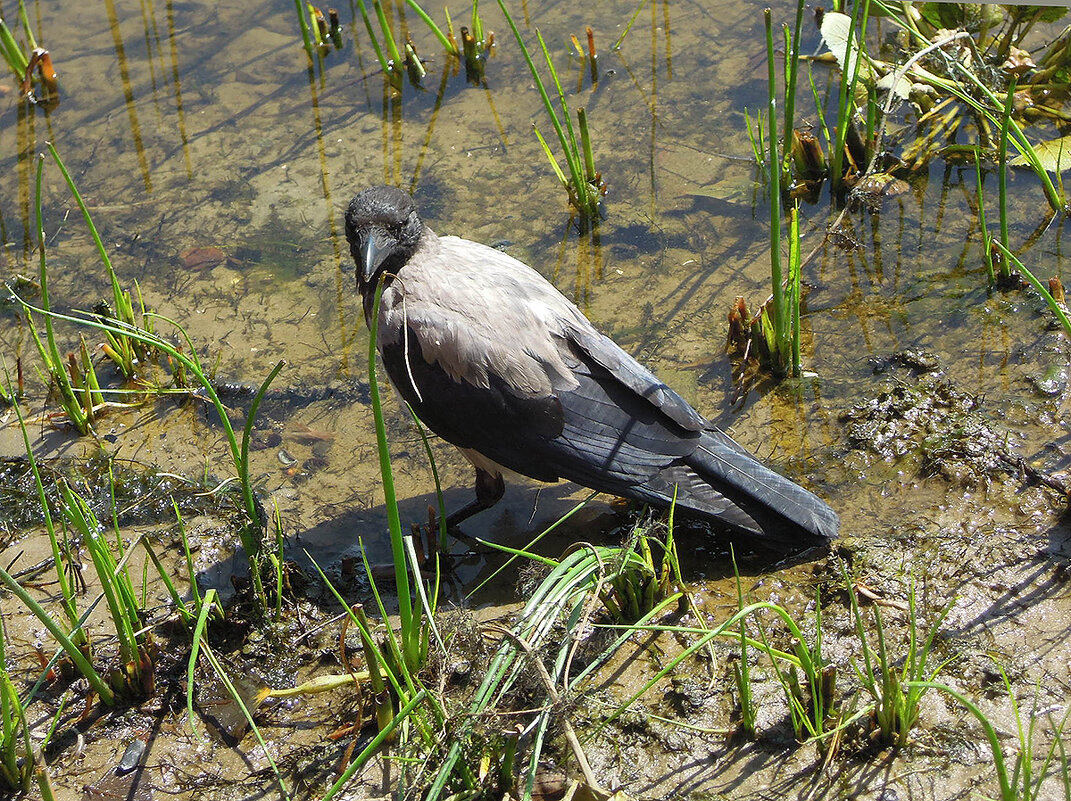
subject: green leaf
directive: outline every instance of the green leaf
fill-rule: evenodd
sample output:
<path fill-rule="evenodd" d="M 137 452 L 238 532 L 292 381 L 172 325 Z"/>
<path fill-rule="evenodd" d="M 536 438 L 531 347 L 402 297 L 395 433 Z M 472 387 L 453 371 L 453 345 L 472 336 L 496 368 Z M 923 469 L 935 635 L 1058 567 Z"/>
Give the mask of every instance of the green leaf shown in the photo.
<path fill-rule="evenodd" d="M 1047 140 L 1036 144 L 1034 148 L 1041 166 L 1048 172 L 1056 173 L 1067 171 L 1071 166 L 1071 134 L 1060 138 Z M 1013 166 L 1031 166 L 1030 161 L 1023 155 L 1018 155 L 1008 161 Z"/>
<path fill-rule="evenodd" d="M 1031 6 L 1003 5 L 1002 8 L 1009 14 L 1015 13 L 1022 19 L 1028 19 L 1036 16 L 1035 23 L 1050 23 L 1058 21 L 1067 13 L 1068 9 L 1066 6 L 1054 5 L 1037 5 Z"/>
<path fill-rule="evenodd" d="M 855 68 L 855 59 L 860 57 L 859 40 L 858 35 L 852 33 L 852 18 L 842 13 L 836 12 L 828 12 L 824 15 L 821 27 L 821 34 L 830 51 L 837 61 L 843 73 L 850 76 Z M 869 82 L 873 79 L 872 72 L 868 64 L 864 63 L 860 65 L 859 74 L 860 78 Z M 852 46 L 849 52 L 849 40 Z"/>

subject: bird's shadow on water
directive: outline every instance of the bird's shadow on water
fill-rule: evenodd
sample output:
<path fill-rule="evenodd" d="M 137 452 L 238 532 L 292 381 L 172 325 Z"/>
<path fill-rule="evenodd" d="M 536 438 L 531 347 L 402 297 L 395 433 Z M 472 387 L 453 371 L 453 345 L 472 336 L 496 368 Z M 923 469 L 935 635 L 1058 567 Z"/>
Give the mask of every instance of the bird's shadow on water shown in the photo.
<path fill-rule="evenodd" d="M 498 505 L 477 514 L 460 524 L 461 538 L 449 534 L 448 558 L 440 562 L 446 598 L 459 602 L 471 588 L 479 585 L 507 559 L 508 555 L 476 543 L 480 540 L 516 549 L 523 548 L 575 508 L 588 496 L 588 491 L 568 483 L 541 485 L 516 482 L 507 484 L 506 493 Z M 377 578 L 391 574 L 392 554 L 385 504 L 348 512 L 300 532 L 286 541 L 286 558 L 294 560 L 302 570 L 315 575 L 317 565 L 333 582 L 356 564 L 360 582 L 366 582 L 361 547 Z M 558 559 L 571 543 L 581 541 L 602 541 L 604 531 L 610 530 L 619 518 L 610 508 L 605 496 L 596 496 L 533 547 L 534 552 Z M 424 541 L 428 570 L 434 570 L 432 556 L 439 530 L 430 530 L 429 515 L 434 516 L 438 504 L 434 491 L 397 500 L 403 534 L 411 534 L 415 525 Z M 473 489 L 460 486 L 442 491 L 448 515 L 473 499 Z M 500 590 L 481 594 L 481 602 L 490 602 L 503 592 L 511 596 L 517 571 L 508 571 L 498 583 Z"/>
<path fill-rule="evenodd" d="M 530 560 L 512 561 L 508 570 L 499 571 L 511 556 L 486 542 L 558 559 L 576 542 L 610 545 L 626 544 L 636 523 L 665 522 L 665 513 L 614 509 L 611 496 L 596 494 L 569 482 L 545 485 L 516 481 L 507 484 L 505 495 L 497 505 L 466 520 L 460 526 L 460 536 L 449 535 L 447 559 L 440 560 L 441 588 L 446 601 L 491 603 L 515 601 L 519 572 Z M 285 537 L 283 556 L 309 578 L 316 578 L 321 570 L 337 588 L 363 595 L 370 590 L 362 559 L 366 557 L 377 582 L 393 580 L 392 552 L 385 504 L 352 510 Z M 685 581 L 716 581 L 733 576 L 736 568 L 743 575 L 757 575 L 822 557 L 826 549 L 811 549 L 787 557 L 783 554 L 755 550 L 703 524 L 677 520 L 674 536 Z M 433 554 L 439 531 L 430 529 L 429 518 L 437 508 L 437 497 L 431 492 L 397 500 L 403 535 L 419 532 L 429 573 L 434 570 Z M 233 555 L 212 565 L 198 576 L 202 588 L 215 587 L 225 598 L 231 594 L 231 576 L 248 576 L 248 563 L 240 546 Z M 447 514 L 468 504 L 474 495 L 471 487 L 460 486 L 442 491 Z M 478 598 L 469 598 L 469 592 L 481 586 Z"/>

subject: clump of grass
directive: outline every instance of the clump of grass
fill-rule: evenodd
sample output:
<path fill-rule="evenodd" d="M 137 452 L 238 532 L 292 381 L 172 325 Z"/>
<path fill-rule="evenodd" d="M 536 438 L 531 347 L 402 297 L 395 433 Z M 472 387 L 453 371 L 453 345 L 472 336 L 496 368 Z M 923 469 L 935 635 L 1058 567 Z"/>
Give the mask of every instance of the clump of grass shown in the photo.
<path fill-rule="evenodd" d="M 379 310 L 383 287 L 382 282 L 377 290 L 371 316 L 368 358 L 370 391 L 385 503 L 387 509 L 396 585 L 398 596 L 401 637 L 401 646 L 398 650 L 403 665 L 409 671 L 418 671 L 427 653 L 427 631 L 423 623 L 420 607 L 413 609 L 409 577 L 409 566 L 401 529 L 400 516 L 398 512 L 385 425 L 377 380 L 376 362 Z M 428 611 L 429 616 L 435 611 L 433 605 Z M 416 574 L 419 582 L 419 570 Z"/>
<path fill-rule="evenodd" d="M 319 8 L 309 3 L 307 7 L 310 25 L 308 26 L 315 42 L 315 46 L 320 55 L 325 55 L 333 48 L 337 50 L 343 46 L 342 31 L 338 11 L 334 8 L 329 8 L 327 15 Z"/>
<path fill-rule="evenodd" d="M 115 541 L 114 547 L 103 534 L 103 528 L 85 499 L 75 492 L 65 480 L 59 484 L 62 500 L 61 511 L 79 541 L 90 554 L 109 612 L 119 649 L 119 665 L 109 672 L 109 684 L 120 697 L 141 698 L 151 696 L 155 684 L 153 666 L 155 650 L 151 635 L 143 629 L 143 612 L 126 567 L 126 558 L 118 528 L 113 494 L 112 504 Z"/>
<path fill-rule="evenodd" d="M 173 320 L 150 312 L 146 314 L 155 321 L 162 321 L 174 327 L 184 345 L 175 345 L 154 331 L 124 325 L 114 320 L 103 320 L 93 316 L 64 315 L 34 307 L 19 299 L 26 312 L 42 314 L 47 320 L 58 320 L 132 338 L 161 352 L 174 363 L 181 365 L 185 373 L 200 385 L 200 389 L 217 413 L 222 424 L 229 454 L 242 497 L 245 519 L 239 529 L 239 535 L 250 566 L 254 597 L 259 608 L 266 609 L 267 598 L 263 582 L 263 567 L 264 557 L 262 543 L 268 519 L 255 495 L 249 471 L 249 448 L 255 418 L 267 389 L 286 364 L 282 361 L 278 362 L 255 393 L 239 438 L 231 422 L 229 413 L 187 333 Z"/>
<path fill-rule="evenodd" d="M 388 625 L 376 630 L 361 606 L 348 603 L 313 559 L 322 580 L 346 611 L 348 624 L 358 628 L 365 657 L 366 672 L 362 677 L 371 687 L 378 733 L 369 745 L 349 764 L 323 798 L 327 801 L 337 794 L 390 737 L 400 736 L 398 747 L 404 751 L 412 742 L 423 754 L 435 751 L 440 745 L 436 738 L 446 724 L 445 713 L 437 695 L 424 686 L 422 674 L 427 664 L 432 641 L 443 645 L 434 621 L 438 597 L 438 580 L 429 589 L 424 586 L 413 540 L 402 536 L 376 368 L 378 313 L 382 292 L 382 284 L 377 290 L 372 313 L 368 356 L 371 399 L 392 552 L 399 613 L 398 632 Z M 365 556 L 365 567 L 381 620 L 390 620 L 384 601 Z M 463 784 L 471 792 L 477 784 L 470 771 L 462 771 Z M 349 674 L 338 678 L 352 682 Z"/>
<path fill-rule="evenodd" d="M 478 1 L 473 3 L 470 27 L 460 27 L 460 45 L 447 9 L 445 32 L 415 0 L 406 0 L 406 4 L 421 20 L 436 38 L 447 55 L 456 59 L 465 66 L 466 76 L 470 83 L 479 84 L 484 80 L 486 61 L 495 43 L 493 32 L 485 32 Z M 363 0 L 358 0 L 358 7 L 382 71 L 397 88 L 401 88 L 401 77 L 404 72 L 413 84 L 419 86 L 426 73 L 426 69 L 416 50 L 414 43 L 409 39 L 400 47 L 389 17 L 379 0 L 373 0 L 373 12 L 377 21 L 378 33 Z"/>
<path fill-rule="evenodd" d="M 51 633 L 78 672 L 83 675 L 105 704 L 111 706 L 120 698 L 141 698 L 151 694 L 154 685 L 153 666 L 154 649 L 150 635 L 144 631 L 142 609 L 125 566 L 130 555 L 124 551 L 118 528 L 118 515 L 114 493 L 111 500 L 114 547 L 103 534 L 103 528 L 88 503 L 63 480 L 59 482 L 60 509 L 65 525 L 62 538 L 54 520 L 19 405 L 14 407 L 20 425 L 30 468 L 37 486 L 39 502 L 50 542 L 61 607 L 66 620 L 58 620 L 37 601 L 5 570 L 0 570 L 0 580 Z M 75 589 L 68 576 L 67 566 L 78 563 L 71 555 L 80 544 L 90 554 L 109 612 L 119 647 L 119 666 L 109 672 L 107 681 L 91 662 L 93 655 L 84 623 L 97 602 L 80 614 Z"/>
<path fill-rule="evenodd" d="M 113 309 L 104 309 L 103 316 L 112 318 L 127 326 L 142 326 L 152 333 L 151 318 L 146 317 L 146 309 L 138 283 L 133 282 L 140 307 L 140 315 L 135 313 L 131 293 L 122 287 L 111 260 L 83 199 L 63 161 L 53 144 L 49 142 L 47 146 L 54 161 L 60 170 L 69 189 L 83 215 L 84 220 L 97 248 L 98 255 L 105 269 L 112 288 Z M 105 330 L 107 340 L 102 346 L 102 350 L 112 361 L 127 380 L 138 377 L 139 367 L 145 367 L 154 354 L 151 348 L 144 342 Z"/>
<path fill-rule="evenodd" d="M 148 313 L 137 283 L 133 284 L 141 311 L 136 313 L 131 293 L 123 288 L 84 201 L 62 159 L 52 143 L 47 143 L 52 160 L 60 170 L 82 213 L 112 287 L 112 305 L 102 302 L 95 311 L 100 322 L 115 321 L 119 327 L 105 325 L 102 329 L 105 339 L 99 349 L 115 366 L 130 386 L 123 389 L 105 389 L 102 384 L 89 345 L 83 336 L 78 351 L 64 356 L 58 345 L 52 317 L 41 195 L 43 179 L 44 157 L 38 159 L 35 183 L 35 218 L 39 261 L 38 280 L 43 316 L 43 336 L 31 314 L 27 316 L 27 325 L 51 384 L 55 385 L 58 401 L 68 423 L 82 435 L 90 432 L 99 414 L 108 409 L 129 404 L 106 399 L 110 397 L 126 397 L 149 392 L 153 387 L 150 376 L 154 360 L 159 352 L 148 342 L 127 335 L 124 327 L 139 328 L 153 335 L 153 318 Z"/>
<path fill-rule="evenodd" d="M 23 699 L 17 689 L 8 669 L 6 630 L 0 629 L 0 790 L 15 793 L 28 791 L 33 775 L 33 763 L 30 757 L 33 747 Z"/>
<path fill-rule="evenodd" d="M 1051 278 L 1047 287 L 1036 277 L 1011 250 L 1010 245 L 1008 205 L 1007 200 L 1007 147 L 1008 135 L 1012 121 L 1011 113 L 1013 92 L 1009 91 L 1001 120 L 1000 143 L 998 150 L 998 189 L 999 237 L 992 236 L 988 230 L 985 211 L 986 205 L 978 149 L 974 154 L 976 173 L 976 198 L 978 206 L 978 219 L 984 260 L 990 282 L 1009 288 L 1018 288 L 1022 278 L 1033 287 L 1043 299 L 1066 334 L 1071 337 L 1071 318 L 1063 298 L 1063 289 L 1058 277 Z"/>
<path fill-rule="evenodd" d="M 755 132 L 748 131 L 756 157 L 765 174 L 770 215 L 770 232 L 771 294 L 754 315 L 750 312 L 744 299 L 739 297 L 730 313 L 729 347 L 740 355 L 743 362 L 753 359 L 761 366 L 780 376 L 802 376 L 800 316 L 802 262 L 801 258 L 798 203 L 794 200 L 789 210 L 788 261 L 784 263 L 782 257 L 784 210 L 783 182 L 789 171 L 791 152 L 784 152 L 780 146 L 777 122 L 778 95 L 771 11 L 766 9 L 764 16 L 766 34 L 768 77 L 768 106 L 765 135 L 760 114 Z M 803 2 L 798 5 L 795 35 L 784 29 L 786 52 L 784 91 L 785 105 L 784 132 L 793 130 L 794 99 L 798 64 L 798 46 Z M 761 150 L 765 141 L 767 150 Z"/>
<path fill-rule="evenodd" d="M 577 115 L 580 138 L 575 133 L 568 104 L 547 47 L 538 29 L 536 35 L 557 92 L 561 113 L 554 107 L 528 50 L 503 0 L 497 0 L 520 48 L 541 96 L 546 111 L 557 136 L 569 170 L 567 177 L 536 125 L 535 132 L 554 171 L 568 194 L 570 202 L 578 213 L 583 227 L 597 222 L 601 215 L 602 198 L 606 195 L 607 189 L 600 172 L 596 171 L 586 113 L 583 108 L 578 109 Z"/>
<path fill-rule="evenodd" d="M 452 22 L 447 11 L 448 40 L 449 46 L 446 51 L 461 60 L 465 67 L 467 81 L 473 84 L 480 84 L 484 79 L 487 59 L 495 43 L 493 32 L 485 32 L 482 19 L 479 13 L 479 1 L 473 2 L 470 27 L 460 26 L 461 45 L 459 49 L 455 36 Z M 425 20 L 434 31 L 438 29 L 431 20 Z M 411 0 L 407 0 L 411 6 L 416 6 Z M 418 10 L 418 14 L 424 13 Z"/>
<path fill-rule="evenodd" d="M 584 771 L 583 751 L 566 716 L 555 714 L 560 707 L 556 684 L 567 691 L 598 669 L 631 633 L 680 599 L 679 593 L 667 597 L 637 623 L 626 627 L 628 632 L 608 647 L 574 676 L 569 675 L 578 637 L 582 635 L 611 574 L 607 569 L 621 558 L 622 549 L 580 544 L 557 561 L 533 556 L 550 568 L 511 627 L 500 632 L 503 636 L 473 697 L 457 720 L 452 739 L 446 744 L 428 793 L 429 797 L 437 797 L 449 788 L 461 789 L 468 766 L 489 762 L 497 768 L 486 772 L 489 779 L 499 780 L 511 771 L 513 750 L 508 737 L 491 743 L 480 736 L 478 724 L 484 715 L 499 706 L 517 686 L 528 666 L 536 669 L 540 677 L 537 692 L 548 700 L 529 725 L 533 737 L 518 788 L 526 795 L 530 795 L 552 718 L 565 729 L 568 745 Z M 544 663 L 540 656 L 549 646 L 549 667 L 540 668 Z M 509 787 L 488 788 L 500 794 Z M 598 787 L 592 776 L 587 783 Z"/>
<path fill-rule="evenodd" d="M 411 39 L 407 39 L 400 48 L 390 19 L 380 0 L 373 0 L 373 10 L 378 27 L 378 34 L 364 0 L 358 0 L 357 5 L 382 71 L 394 87 L 400 90 L 404 73 L 413 85 L 420 86 L 426 74 L 426 69 Z M 442 45 L 448 54 L 461 58 L 461 53 L 452 34 L 448 36 L 414 0 L 406 0 L 407 4 L 429 28 Z"/>
<path fill-rule="evenodd" d="M 1060 769 L 1056 779 L 1061 780 L 1064 798 L 1071 794 L 1068 759 L 1064 741 L 1071 714 L 1069 709 L 1058 722 L 1048 715 L 1052 731 L 1052 738 L 1039 770 L 1035 773 L 1034 763 L 1036 756 L 1035 743 L 1037 721 L 1042 714 L 1038 707 L 1040 693 L 1040 681 L 1036 684 L 1033 708 L 1025 727 L 1019 704 L 1003 666 L 996 664 L 1011 703 L 1016 725 L 1017 753 L 1010 773 L 998 734 L 992 723 L 978 705 L 961 692 L 936 681 L 911 682 L 910 685 L 925 689 L 936 689 L 952 697 L 966 708 L 980 724 L 993 757 L 1001 801 L 1037 801 L 1042 798 L 1051 797 L 1042 793 L 1043 785 L 1048 777 L 1050 766 L 1057 760 Z"/>
<path fill-rule="evenodd" d="M 660 541 L 654 537 L 649 524 L 644 521 L 637 523 L 628 542 L 619 552 L 614 563 L 608 566 L 608 587 L 600 595 L 613 620 L 629 622 L 643 618 L 663 600 L 673 594 L 673 583 L 680 580 L 680 567 L 673 535 L 672 508 L 665 540 Z"/>
<path fill-rule="evenodd" d="M 872 647 L 866 631 L 855 585 L 845 573 L 852 613 L 863 656 L 862 665 L 853 663 L 856 674 L 863 686 L 873 698 L 873 715 L 882 743 L 904 747 L 918 719 L 920 705 L 925 689 L 916 683 L 932 682 L 953 657 L 938 663 L 931 668 L 927 666 L 941 625 L 952 607 L 952 601 L 939 613 L 921 640 L 914 582 L 910 584 L 905 618 L 908 632 L 908 649 L 899 668 L 887 645 L 883 617 L 878 603 L 871 605 L 877 648 Z"/>
<path fill-rule="evenodd" d="M 240 441 L 233 430 L 227 409 L 221 401 L 191 340 L 177 323 L 146 310 L 143 303 L 140 315 L 135 316 L 130 294 L 122 288 L 83 200 L 56 149 L 49 143 L 49 150 L 82 211 L 112 285 L 117 315 L 59 315 L 51 310 L 41 195 L 44 159 L 37 161 L 35 208 L 39 255 L 39 277 L 41 308 L 36 308 L 19 297 L 33 338 L 51 381 L 56 385 L 61 405 L 71 424 L 82 434 L 89 432 L 99 409 L 105 405 L 104 394 L 84 337 L 81 341 L 80 355 L 63 359 L 57 344 L 54 321 L 61 320 L 101 331 L 107 339 L 102 349 L 128 377 L 147 375 L 150 358 L 162 353 L 172 367 L 174 377 L 198 382 L 220 416 L 243 499 L 247 519 L 239 533 L 250 562 L 255 596 L 262 608 L 266 600 L 261 575 L 261 540 L 267 523 L 252 489 L 248 465 L 250 437 L 256 412 L 270 383 L 284 366 L 283 362 L 278 363 L 254 396 Z M 157 319 L 175 326 L 184 344 L 176 346 L 156 333 L 155 326 Z M 43 318 L 45 337 L 40 337 L 34 318 L 35 314 Z"/>
<path fill-rule="evenodd" d="M 57 344 L 51 314 L 44 229 L 41 197 L 44 159 L 38 158 L 35 185 L 35 214 L 39 264 L 39 286 L 42 308 L 45 312 L 44 320 L 45 338 L 41 338 L 32 317 L 28 313 L 26 318 L 31 335 L 51 380 L 55 384 L 60 404 L 71 423 L 83 435 L 90 431 L 91 414 L 86 412 L 82 397 L 77 394 L 68 374 L 68 363 L 62 356 Z M 90 408 L 92 408 L 92 398 L 90 394 Z"/>
<path fill-rule="evenodd" d="M 795 737 L 799 741 L 821 738 L 827 733 L 829 721 L 835 716 L 834 699 L 836 672 L 835 666 L 825 662 L 822 656 L 822 611 L 820 598 L 815 596 L 815 633 L 813 645 L 809 645 L 797 623 L 787 611 L 775 605 L 770 607 L 780 618 L 789 631 L 795 659 L 786 661 L 784 669 L 779 654 L 770 644 L 764 625 L 759 628 L 762 648 L 769 658 L 777 680 L 784 692 Z"/>

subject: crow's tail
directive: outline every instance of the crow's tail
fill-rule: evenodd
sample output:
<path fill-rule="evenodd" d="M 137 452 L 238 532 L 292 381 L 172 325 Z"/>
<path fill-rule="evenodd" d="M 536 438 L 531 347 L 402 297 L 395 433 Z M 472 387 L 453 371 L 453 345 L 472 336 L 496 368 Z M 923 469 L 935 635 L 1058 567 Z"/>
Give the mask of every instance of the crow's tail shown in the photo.
<path fill-rule="evenodd" d="M 699 445 L 688 457 L 662 470 L 654 481 L 648 483 L 647 489 L 672 497 L 675 487 L 678 508 L 700 518 L 707 518 L 745 534 L 750 541 L 776 550 L 795 549 L 837 537 L 839 518 L 827 504 L 811 492 L 764 466 L 725 434 L 715 429 L 704 431 Z"/>

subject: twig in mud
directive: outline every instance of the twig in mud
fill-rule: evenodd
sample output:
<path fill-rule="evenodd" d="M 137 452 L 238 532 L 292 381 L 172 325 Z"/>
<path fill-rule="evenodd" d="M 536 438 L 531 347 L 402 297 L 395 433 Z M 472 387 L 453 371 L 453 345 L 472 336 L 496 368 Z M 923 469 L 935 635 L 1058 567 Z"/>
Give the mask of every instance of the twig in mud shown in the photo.
<path fill-rule="evenodd" d="M 609 799 L 612 794 L 601 787 L 592 770 L 577 736 L 567 717 L 563 716 L 559 721 L 571 750 L 578 763 L 585 782 L 594 795 L 599 799 Z M 538 657 L 528 642 L 510 630 L 497 626 L 493 626 L 506 637 L 514 641 L 524 652 L 529 658 L 538 673 L 553 704 L 558 705 L 561 701 L 561 697 L 554 686 L 554 682 L 542 661 Z"/>

